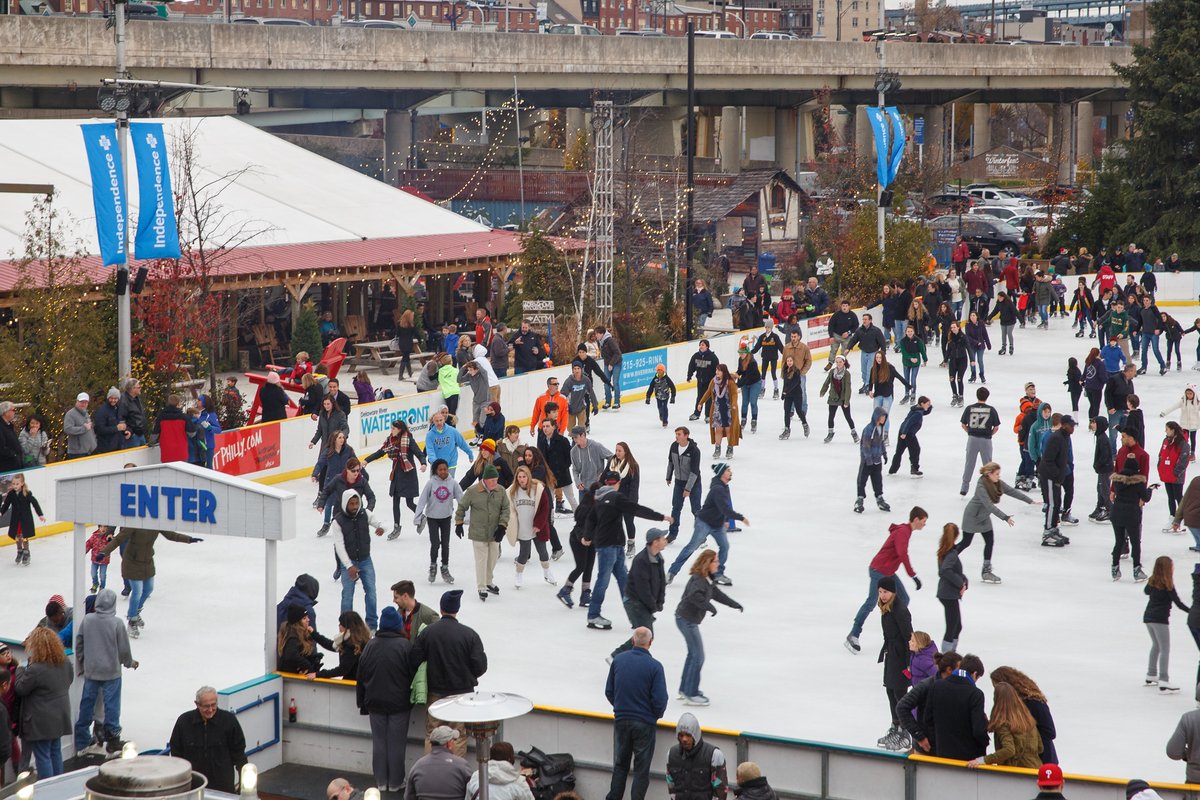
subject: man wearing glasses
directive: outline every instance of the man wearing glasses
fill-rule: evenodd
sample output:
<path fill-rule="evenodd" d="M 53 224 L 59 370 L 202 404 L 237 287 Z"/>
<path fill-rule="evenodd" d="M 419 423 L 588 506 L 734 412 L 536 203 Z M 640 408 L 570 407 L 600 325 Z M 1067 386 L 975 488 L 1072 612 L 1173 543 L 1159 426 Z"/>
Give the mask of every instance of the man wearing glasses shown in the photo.
<path fill-rule="evenodd" d="M 195 709 L 179 716 L 170 737 L 170 755 L 188 760 L 193 770 L 205 776 L 210 789 L 233 794 L 239 793 L 237 787 L 241 767 L 248 763 L 244 734 L 234 713 L 218 708 L 217 692 L 212 686 L 203 686 L 195 693 Z"/>
<path fill-rule="evenodd" d="M 565 399 L 560 396 L 559 381 L 557 377 L 549 377 L 546 382 L 547 391 L 536 399 L 531 419 L 530 428 L 530 436 L 536 435 L 539 427 L 543 420 L 547 418 L 546 405 L 553 403 L 561 410 L 565 409 Z"/>
<path fill-rule="evenodd" d="M 326 793 L 327 800 L 360 800 L 363 796 L 363 792 L 354 788 L 345 778 L 336 778 L 328 785 Z"/>

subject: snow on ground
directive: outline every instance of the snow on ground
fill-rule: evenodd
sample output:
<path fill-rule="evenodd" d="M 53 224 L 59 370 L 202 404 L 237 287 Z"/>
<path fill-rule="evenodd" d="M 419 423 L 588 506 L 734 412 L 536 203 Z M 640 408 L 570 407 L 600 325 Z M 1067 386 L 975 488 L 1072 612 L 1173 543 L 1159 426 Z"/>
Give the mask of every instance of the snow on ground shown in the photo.
<path fill-rule="evenodd" d="M 936 590 L 935 548 L 942 524 L 961 521 L 964 500 L 958 494 L 964 439 L 945 376 L 934 355 L 920 375 L 920 390 L 935 401 L 922 433 L 924 480 L 885 476 L 885 494 L 894 511 L 852 514 L 858 455 L 840 419 L 833 443 L 823 444 L 825 403 L 816 396 L 822 377 L 820 360 L 809 378 L 811 437 L 780 441 L 782 402 L 761 400 L 758 434 L 748 434 L 734 459 L 733 502 L 754 523 L 732 537 L 729 594 L 746 606 L 744 615 L 724 607 L 702 625 L 708 653 L 701 686 L 713 705 L 697 712 L 702 724 L 870 747 L 890 723 L 876 655 L 881 641 L 877 612 L 867 620 L 860 656 L 850 655 L 841 644 L 867 588 L 866 568 L 893 521 L 902 521 L 916 502 L 931 512 L 930 525 L 913 539 L 912 558 L 926 588 L 912 593 L 913 625 L 940 640 L 944 621 Z M 983 543 L 978 539 L 963 556 L 972 585 L 965 597 L 960 651 L 978 653 L 989 669 L 1006 663 L 1026 671 L 1043 687 L 1057 720 L 1059 757 L 1069 771 L 1164 780 L 1182 780 L 1183 766 L 1166 759 L 1163 748 L 1180 714 L 1194 707 L 1191 690 L 1197 658 L 1181 612 L 1171 615 L 1175 642 L 1171 674 L 1181 693 L 1166 697 L 1142 686 L 1149 643 L 1141 618 L 1146 598 L 1124 561 L 1125 580 L 1114 584 L 1109 577 L 1110 526 L 1087 522 L 1064 530 L 1073 543 L 1062 550 L 1040 547 L 1040 508 L 1003 500 L 1018 524 L 998 527 L 994 567 L 1004 584 L 992 587 L 978 581 Z M 225 687 L 262 673 L 262 548 L 260 543 L 212 538 L 193 546 L 159 542 L 157 587 L 145 610 L 146 629 L 133 648 L 143 667 L 126 675 L 123 715 L 126 737 L 148 747 L 165 742 L 176 714 L 190 707 L 192 691 L 203 683 Z M 584 610 L 563 608 L 532 563 L 523 590 L 513 589 L 513 549 L 506 548 L 496 572 L 502 595 L 483 604 L 475 597 L 471 549 L 465 540 L 453 539 L 451 569 L 465 595 L 461 620 L 481 632 L 491 660 L 482 688 L 519 692 L 542 704 L 604 711 L 605 655 L 628 636 L 615 588 L 603 610 L 616 624 L 609 633 L 586 629 Z M 1072 338 L 1065 320 L 1054 320 L 1052 331 L 1017 330 L 1017 357 L 987 356 L 988 387 L 1002 420 L 995 453 L 1011 482 L 1019 459 L 1011 427 L 1024 382 L 1032 378 L 1057 411 L 1070 409 L 1064 383 L 1067 356 L 1084 357 L 1093 340 Z M 0 632 L 18 638 L 40 617 L 44 597 L 69 590 L 69 536 L 34 541 L 30 569 L 0 563 L 8 601 L 0 610 Z M 610 447 L 624 439 L 643 466 L 642 503 L 666 512 L 670 498 L 663 477 L 671 432 L 661 428 L 652 407 L 629 401 L 621 411 L 597 416 L 593 436 Z M 297 480 L 282 486 L 301 496 L 299 536 L 280 547 L 280 592 L 302 571 L 320 578 L 319 628 L 333 634 L 339 605 L 330 538 L 317 539 L 312 483 Z M 415 580 L 420 600 L 435 605 L 445 585 L 426 583 L 428 540 L 416 536 L 406 509 L 404 534 L 396 541 L 374 540 L 380 607 L 391 599 L 387 586 L 403 577 Z M 1145 512 L 1144 558 L 1147 571 L 1160 553 L 1174 557 L 1181 596 L 1190 603 L 1191 537 L 1160 533 L 1167 518 L 1165 494 L 1158 492 Z M 1153 458 L 1162 434 L 1158 416 L 1196 376 L 1187 356 L 1183 371 L 1138 378 Z M 652 651 L 665 665 L 673 698 L 685 652 L 672 616 L 683 580 L 670 587 Z M 1091 436 L 1081 424 L 1073 439 L 1077 477 L 1075 512 L 1082 520 L 1094 507 Z M 695 393 L 683 392 L 670 421 L 699 430 L 706 478 L 712 453 L 702 424 L 685 422 Z M 852 412 L 861 426 L 869 419 L 869 400 L 856 395 Z M 569 551 L 552 569 L 562 581 L 571 567 Z M 375 466 L 375 488 L 386 494 L 385 469 Z M 686 709 L 672 699 L 667 719 Z M 115 563 L 109 585 L 120 585 Z M 559 518 L 564 541 L 571 526 Z M 684 511 L 685 536 L 693 519 Z M 682 541 L 665 551 L 673 559 Z M 390 516 L 386 496 L 378 509 Z M 639 534 L 652 525 L 639 519 Z"/>

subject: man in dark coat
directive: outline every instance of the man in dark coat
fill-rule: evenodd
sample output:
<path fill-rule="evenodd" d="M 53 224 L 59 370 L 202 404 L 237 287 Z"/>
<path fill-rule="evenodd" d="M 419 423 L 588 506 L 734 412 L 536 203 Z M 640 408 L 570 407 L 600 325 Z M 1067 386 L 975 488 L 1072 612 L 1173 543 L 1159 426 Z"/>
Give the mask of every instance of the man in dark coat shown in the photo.
<path fill-rule="evenodd" d="M 924 728 L 930 734 L 936 757 L 968 761 L 983 756 L 988 746 L 987 718 L 984 711 L 984 693 L 974 684 L 985 672 L 981 659 L 969 653 L 963 659 L 959 669 L 943 680 L 936 682 L 930 687 L 924 710 Z"/>
<path fill-rule="evenodd" d="M 509 343 L 512 347 L 514 352 L 514 374 L 518 375 L 543 368 L 543 360 L 547 354 L 541 335 L 531 329 L 530 324 L 526 321 L 521 321 L 519 332 L 514 335 Z"/>
<path fill-rule="evenodd" d="M 121 449 L 127 449 L 141 446 L 146 444 L 146 418 L 141 396 L 141 385 L 137 380 L 131 379 L 127 384 L 118 404 L 118 428 L 122 435 Z"/>
<path fill-rule="evenodd" d="M 277 605 L 277 627 L 283 624 L 286 619 L 288 608 L 292 605 L 297 605 L 304 609 L 309 619 L 310 625 L 314 632 L 318 630 L 315 611 L 313 607 L 317 604 L 317 599 L 319 592 L 319 583 L 316 578 L 308 574 L 302 574 L 297 577 L 293 586 L 288 591 L 285 596 Z"/>
<path fill-rule="evenodd" d="M 16 413 L 15 405 L 8 401 L 0 402 L 0 471 L 5 473 L 21 470 L 23 465 L 23 458 L 17 431 L 13 423 Z"/>
<path fill-rule="evenodd" d="M 105 403 L 99 406 L 94 413 L 94 429 L 97 441 L 95 453 L 115 452 L 121 448 L 121 443 L 124 437 L 122 433 L 118 428 L 118 405 L 121 394 L 114 386 L 108 390 Z"/>
<path fill-rule="evenodd" d="M 652 631 L 656 613 L 660 613 L 664 608 L 666 580 L 664 562 L 661 554 L 669 542 L 667 531 L 660 528 L 652 528 L 646 532 L 646 547 L 634 557 L 629 568 L 624 599 L 624 606 L 632 629 L 644 627 Z M 613 657 L 633 648 L 634 644 L 632 637 L 611 652 Z"/>
<path fill-rule="evenodd" d="M 668 698 L 663 665 L 648 653 L 654 636 L 648 628 L 637 628 L 632 635 L 634 647 L 612 659 L 604 693 L 614 710 L 614 760 L 610 789 L 605 800 L 622 800 L 632 760 L 633 776 L 631 791 L 631 800 L 644 800 L 649 783 L 651 762 L 655 751 L 657 722 L 666 710 Z"/>
<path fill-rule="evenodd" d="M 1069 438 L 1075 429 L 1075 420 L 1067 414 L 1061 418 L 1059 427 L 1047 437 L 1037 469 L 1043 497 L 1047 501 L 1043 537 L 1043 546 L 1061 546 L 1060 542 L 1066 543 L 1058 529 L 1063 507 L 1063 487 L 1070 470 L 1069 456 L 1070 446 Z"/>
<path fill-rule="evenodd" d="M 427 663 L 428 708 L 443 697 L 473 692 L 480 677 L 487 671 L 488 661 L 479 635 L 472 629 L 460 623 L 457 618 L 461 603 L 462 589 L 443 592 L 440 603 L 441 619 L 420 633 L 413 644 L 411 655 L 411 665 L 414 672 L 422 663 Z M 459 723 L 442 722 L 427 712 L 426 741 L 435 727 L 445 724 L 458 730 L 461 735 L 452 748 L 457 756 L 465 757 L 467 742 L 465 728 Z"/>
<path fill-rule="evenodd" d="M 383 791 L 398 793 L 403 791 L 405 780 L 405 759 L 410 715 L 412 707 L 411 688 L 415 670 L 411 657 L 412 646 L 404 634 L 401 617 L 395 608 L 389 607 L 382 612 L 377 635 L 362 649 L 356 681 L 356 701 L 361 712 L 369 716 L 372 740 L 372 769 L 376 785 Z"/>
<path fill-rule="evenodd" d="M 204 686 L 197 691 L 195 698 L 195 710 L 186 712 L 178 717 L 170 737 L 170 755 L 190 761 L 193 770 L 205 776 L 210 789 L 237 795 L 237 773 L 248 762 L 244 735 L 236 716 L 231 712 L 218 708 L 218 696 L 214 687 Z"/>

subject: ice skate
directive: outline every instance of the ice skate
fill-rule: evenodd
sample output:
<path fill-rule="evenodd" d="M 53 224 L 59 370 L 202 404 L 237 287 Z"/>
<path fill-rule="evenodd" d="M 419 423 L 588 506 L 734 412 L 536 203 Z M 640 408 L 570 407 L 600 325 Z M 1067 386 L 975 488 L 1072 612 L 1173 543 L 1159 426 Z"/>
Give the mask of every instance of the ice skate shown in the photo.
<path fill-rule="evenodd" d="M 1158 687 L 1160 694 L 1176 693 L 1179 691 L 1179 687 L 1164 680 L 1158 683 Z"/>
<path fill-rule="evenodd" d="M 717 444 L 714 449 L 712 458 L 719 459 L 721 456 L 721 448 L 719 444 Z"/>
<path fill-rule="evenodd" d="M 695 421 L 699 420 L 700 416 L 698 411 L 689 416 L 689 421 Z"/>
<path fill-rule="evenodd" d="M 1144 680 L 1144 686 L 1149 687 L 1154 687 L 1158 686 L 1158 679 L 1157 675 L 1151 675 L 1147 674 Z"/>
<path fill-rule="evenodd" d="M 772 399 L 777 400 L 780 398 L 779 388 L 775 388 L 773 392 L 773 394 Z"/>
<path fill-rule="evenodd" d="M 982 568 L 981 577 L 982 582 L 987 583 L 992 583 L 997 584 L 1001 583 L 1000 577 L 993 572 L 990 561 L 985 561 Z"/>
<path fill-rule="evenodd" d="M 751 424 L 751 434 L 756 433 L 757 429 L 757 419 L 752 419 Z"/>
<path fill-rule="evenodd" d="M 543 575 L 545 582 L 553 586 L 557 586 L 557 579 L 552 572 L 549 567 L 543 567 Z"/>
<path fill-rule="evenodd" d="M 1139 582 L 1143 582 L 1147 580 L 1147 576 L 1140 566 L 1135 566 L 1133 575 L 1133 579 L 1135 583 Z"/>
<path fill-rule="evenodd" d="M 890 512 L 891 508 L 881 495 L 875 497 L 879 510 L 886 512 Z"/>
<path fill-rule="evenodd" d="M 802 423 L 803 427 L 803 431 L 805 438 L 809 437 L 810 432 L 810 428 L 809 424 L 805 422 L 806 423 Z"/>
<path fill-rule="evenodd" d="M 852 440 L 856 445 L 859 441 L 859 435 L 855 429 L 851 429 L 851 436 Z"/>
<path fill-rule="evenodd" d="M 859 496 L 856 500 L 853 509 L 854 512 L 859 514 L 863 513 L 864 509 L 864 497 Z"/>
<path fill-rule="evenodd" d="M 923 473 L 918 467 L 913 467 L 910 471 L 910 477 L 916 479 L 923 478 Z"/>
<path fill-rule="evenodd" d="M 833 439 L 835 434 L 833 429 L 830 429 L 827 434 L 823 441 L 825 443 L 830 443 Z"/>
<path fill-rule="evenodd" d="M 582 590 L 579 603 L 582 608 L 590 605 L 591 593 L 591 589 L 585 586 Z"/>
<path fill-rule="evenodd" d="M 895 750 L 894 746 L 898 739 L 899 731 L 896 726 L 891 726 L 884 736 L 877 740 L 878 747 L 890 750 Z"/>
<path fill-rule="evenodd" d="M 444 582 L 448 584 L 453 585 L 455 581 L 447 566 L 442 566 L 440 570 L 440 574 Z"/>
<path fill-rule="evenodd" d="M 566 584 L 556 593 L 556 597 L 569 609 L 574 608 L 574 602 L 572 598 L 572 594 L 573 586 L 570 584 Z"/>
<path fill-rule="evenodd" d="M 848 635 L 844 641 L 844 645 L 848 651 L 854 654 L 859 654 L 861 651 L 861 646 L 858 637 L 853 635 Z"/>
<path fill-rule="evenodd" d="M 392 530 L 387 536 L 387 541 L 392 541 L 396 539 L 400 536 L 401 530 L 401 526 L 397 523 Z"/>
<path fill-rule="evenodd" d="M 629 539 L 627 542 L 625 552 L 626 557 L 631 558 L 635 555 L 635 540 Z"/>
<path fill-rule="evenodd" d="M 324 537 L 329 532 L 330 524 L 326 523 L 321 526 L 317 533 L 317 537 Z"/>
<path fill-rule="evenodd" d="M 437 568 L 435 564 L 431 564 L 428 571 L 428 582 L 432 584 L 435 582 L 437 574 Z"/>
<path fill-rule="evenodd" d="M 601 616 L 594 617 L 590 617 L 587 621 L 587 626 L 589 629 L 604 630 L 610 630 L 612 627 L 612 622 Z"/>
<path fill-rule="evenodd" d="M 523 571 L 516 571 L 515 576 L 514 585 L 516 589 L 520 590 L 523 585 Z"/>
<path fill-rule="evenodd" d="M 1122 575 L 1119 565 L 1111 567 L 1111 576 L 1113 581 L 1118 581 L 1121 579 Z"/>
<path fill-rule="evenodd" d="M 785 428 L 778 437 L 779 440 L 786 440 L 790 438 L 790 428 Z"/>
<path fill-rule="evenodd" d="M 734 454 L 733 445 L 727 445 L 725 452 L 725 459 L 732 459 Z"/>

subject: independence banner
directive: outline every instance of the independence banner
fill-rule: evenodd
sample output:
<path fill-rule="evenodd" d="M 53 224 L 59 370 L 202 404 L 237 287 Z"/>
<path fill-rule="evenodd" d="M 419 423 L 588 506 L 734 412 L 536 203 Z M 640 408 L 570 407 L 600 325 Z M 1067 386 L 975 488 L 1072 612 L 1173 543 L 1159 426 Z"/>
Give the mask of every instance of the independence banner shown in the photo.
<path fill-rule="evenodd" d="M 90 123 L 81 125 L 90 172 L 98 238 L 103 266 L 126 264 L 126 210 L 123 166 L 118 145 L 116 124 L 112 122 L 102 123 Z"/>
<path fill-rule="evenodd" d="M 886 112 L 891 121 L 892 129 L 891 149 L 889 157 L 888 170 L 888 179 L 885 185 L 889 185 L 895 181 L 904 154 L 906 143 L 905 127 L 900 113 L 896 107 L 886 107 Z"/>
<path fill-rule="evenodd" d="M 874 134 L 876 154 L 876 168 L 878 184 L 885 187 L 889 184 L 888 175 L 888 166 L 890 153 L 889 138 L 889 118 L 884 108 L 868 107 L 867 114 Z"/>
<path fill-rule="evenodd" d="M 180 250 L 165 138 L 162 123 L 135 123 L 130 126 L 131 136 L 139 186 L 139 215 L 134 245 L 136 259 L 165 258 L 180 258 Z"/>

